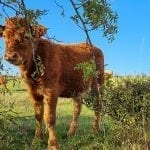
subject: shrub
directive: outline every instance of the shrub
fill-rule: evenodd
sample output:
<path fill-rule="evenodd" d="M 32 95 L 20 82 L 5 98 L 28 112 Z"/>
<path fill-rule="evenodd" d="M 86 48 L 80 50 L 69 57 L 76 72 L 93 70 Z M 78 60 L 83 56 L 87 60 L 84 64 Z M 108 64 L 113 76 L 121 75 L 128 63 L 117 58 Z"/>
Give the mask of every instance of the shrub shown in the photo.
<path fill-rule="evenodd" d="M 150 77 L 146 76 L 137 76 L 135 77 L 130 77 L 114 78 L 107 81 L 106 82 L 104 88 L 104 99 L 106 112 L 112 117 L 117 120 L 121 120 L 122 121 L 128 118 L 128 116 L 132 116 L 136 117 L 137 120 L 142 119 L 142 113 L 144 113 L 145 117 L 149 117 L 148 116 L 150 113 L 150 109 L 149 111 L 150 105 Z"/>
<path fill-rule="evenodd" d="M 149 128 L 148 124 L 150 123 L 149 117 L 150 111 L 150 77 L 142 75 L 143 76 L 121 77 L 116 77 L 107 81 L 106 82 L 103 88 L 104 96 L 103 107 L 103 115 L 107 114 L 108 115 L 114 120 L 117 127 L 114 133 L 116 133 L 114 135 L 116 143 L 120 143 L 126 147 L 130 148 L 129 149 L 136 143 L 136 149 L 139 145 L 140 149 L 144 149 L 148 148 L 148 144 Z"/>

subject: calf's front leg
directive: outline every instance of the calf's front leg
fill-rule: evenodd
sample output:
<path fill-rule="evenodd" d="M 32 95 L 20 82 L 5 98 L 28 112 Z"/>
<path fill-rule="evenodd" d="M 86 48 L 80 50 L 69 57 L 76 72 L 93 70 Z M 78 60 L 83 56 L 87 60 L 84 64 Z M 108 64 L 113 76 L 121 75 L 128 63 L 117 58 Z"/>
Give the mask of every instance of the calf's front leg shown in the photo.
<path fill-rule="evenodd" d="M 33 95 L 32 96 L 32 101 L 35 112 L 36 124 L 35 137 L 42 139 L 43 137 L 43 115 L 44 111 L 43 100 L 43 96 Z"/>
<path fill-rule="evenodd" d="M 48 94 L 47 92 L 44 98 L 44 120 L 46 125 L 48 129 L 49 136 L 48 143 L 48 149 L 51 150 L 58 150 L 58 143 L 55 131 L 56 115 L 56 109 L 57 101 L 57 97 L 54 93 L 53 91 L 49 90 Z"/>

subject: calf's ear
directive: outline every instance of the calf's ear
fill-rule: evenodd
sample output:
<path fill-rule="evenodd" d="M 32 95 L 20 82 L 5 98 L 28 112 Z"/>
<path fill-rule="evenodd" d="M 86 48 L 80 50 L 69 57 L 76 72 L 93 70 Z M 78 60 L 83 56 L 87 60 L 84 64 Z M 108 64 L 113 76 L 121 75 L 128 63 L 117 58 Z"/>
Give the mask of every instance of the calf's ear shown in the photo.
<path fill-rule="evenodd" d="M 39 37 L 44 36 L 45 33 L 46 35 L 47 30 L 44 26 L 40 25 L 38 25 L 36 31 L 37 29 L 37 33 Z"/>
<path fill-rule="evenodd" d="M 39 37 L 44 36 L 44 35 L 47 31 L 47 30 L 44 26 L 40 25 L 35 25 L 37 26 L 32 26 L 31 30 L 32 28 L 32 35 L 35 36 L 35 35 Z"/>
<path fill-rule="evenodd" d="M 3 33 L 4 29 L 5 31 L 5 26 L 0 25 L 0 37 L 2 37 Z"/>

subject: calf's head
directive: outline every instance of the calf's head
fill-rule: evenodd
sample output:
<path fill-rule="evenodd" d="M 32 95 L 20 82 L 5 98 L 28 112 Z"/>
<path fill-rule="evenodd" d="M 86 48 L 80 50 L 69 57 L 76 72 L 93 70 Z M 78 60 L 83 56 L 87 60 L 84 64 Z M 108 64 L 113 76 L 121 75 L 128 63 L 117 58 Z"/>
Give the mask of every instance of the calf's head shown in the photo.
<path fill-rule="evenodd" d="M 21 65 L 25 63 L 32 55 L 33 51 L 33 49 L 35 50 L 39 41 L 40 37 L 44 35 L 46 31 L 46 28 L 40 25 L 38 25 L 30 26 L 27 22 L 25 18 L 21 18 L 14 17 L 7 19 L 6 18 L 5 24 L 4 26 L 0 25 L 0 37 L 3 37 L 5 41 L 5 59 L 11 63 L 15 65 Z"/>

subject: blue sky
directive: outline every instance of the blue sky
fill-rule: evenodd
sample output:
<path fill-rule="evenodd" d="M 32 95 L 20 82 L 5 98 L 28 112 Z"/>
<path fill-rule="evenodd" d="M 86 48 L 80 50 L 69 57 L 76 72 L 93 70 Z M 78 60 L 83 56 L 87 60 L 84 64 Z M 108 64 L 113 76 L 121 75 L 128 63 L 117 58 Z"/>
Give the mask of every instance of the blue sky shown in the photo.
<path fill-rule="evenodd" d="M 90 33 L 93 44 L 99 47 L 103 50 L 105 58 L 105 64 L 108 64 L 106 69 L 111 70 L 118 75 L 132 75 L 144 73 L 150 75 L 150 16 L 149 18 L 150 10 L 150 0 L 109 0 L 112 5 L 113 10 L 117 11 L 119 17 L 118 22 L 118 32 L 112 44 L 108 43 L 107 39 L 103 38 L 100 31 L 95 31 L 92 33 Z M 85 41 L 86 37 L 83 31 L 80 30 L 73 22 L 69 17 L 74 13 L 72 7 L 69 0 L 61 1 L 62 0 L 57 0 L 60 5 L 64 6 L 65 16 L 63 17 L 60 15 L 61 9 L 57 7 L 53 1 L 46 0 L 40 1 L 35 1 L 25 0 L 27 7 L 32 8 L 44 9 L 48 10 L 48 15 L 41 17 L 40 23 L 44 25 L 49 28 L 48 33 L 50 37 L 55 36 L 56 39 L 64 42 L 65 43 L 74 43 L 81 42 Z M 0 43 L 0 47 L 2 47 L 0 50 L 0 54 L 3 54 L 3 41 L 1 39 Z M 0 19 L 0 23 L 2 23 L 3 19 Z M 11 70 L 17 70 L 14 68 Z"/>

